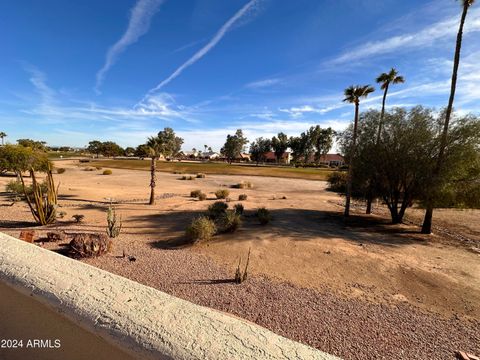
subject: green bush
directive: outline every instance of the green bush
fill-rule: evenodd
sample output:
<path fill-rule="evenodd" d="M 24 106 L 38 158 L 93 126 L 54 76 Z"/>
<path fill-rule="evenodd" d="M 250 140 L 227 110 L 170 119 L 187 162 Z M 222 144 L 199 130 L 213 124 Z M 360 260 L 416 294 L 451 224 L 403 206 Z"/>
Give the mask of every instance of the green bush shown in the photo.
<path fill-rule="evenodd" d="M 111 175 L 112 174 L 112 170 L 108 169 L 107 169 L 103 171 L 103 175 Z"/>
<path fill-rule="evenodd" d="M 270 211 L 264 207 L 258 209 L 256 215 L 261 225 L 265 225 L 269 223 L 271 220 L 271 218 Z"/>
<path fill-rule="evenodd" d="M 198 178 L 206 178 L 206 175 L 203 173 L 199 173 L 195 176 Z"/>
<path fill-rule="evenodd" d="M 214 220 L 219 218 L 225 213 L 228 208 L 228 204 L 225 203 L 225 202 L 217 201 L 216 202 L 209 206 L 207 211 L 208 215 L 209 218 Z"/>
<path fill-rule="evenodd" d="M 192 242 L 205 241 L 209 241 L 213 237 L 217 230 L 214 222 L 210 219 L 204 216 L 201 216 L 194 219 L 191 224 L 187 227 L 186 231 L 186 235 Z"/>
<path fill-rule="evenodd" d="M 240 194 L 238 198 L 239 201 L 243 201 L 247 200 L 248 197 L 247 194 Z"/>
<path fill-rule="evenodd" d="M 191 191 L 190 196 L 190 197 L 194 198 L 198 198 L 199 196 L 202 192 L 202 191 L 198 189 L 199 190 L 195 190 Z"/>
<path fill-rule="evenodd" d="M 61 174 L 65 173 L 66 169 L 64 168 L 59 168 L 57 169 L 56 170 L 57 174 Z"/>
<path fill-rule="evenodd" d="M 229 196 L 230 192 L 226 189 L 220 189 L 216 191 L 215 194 L 218 200 L 219 199 L 225 199 Z"/>
<path fill-rule="evenodd" d="M 225 233 L 229 233 L 234 232 L 238 229 L 241 224 L 241 216 L 234 210 L 226 210 L 223 214 L 218 220 L 218 228 L 220 232 Z"/>
<path fill-rule="evenodd" d="M 239 204 L 235 204 L 234 209 L 237 214 L 242 215 L 243 215 L 244 211 L 244 206 L 242 204 L 238 203 Z"/>
<path fill-rule="evenodd" d="M 22 182 L 17 180 L 13 180 L 6 184 L 6 192 L 24 199 L 25 196 L 23 188 Z M 25 190 L 26 194 L 30 197 L 34 196 L 33 195 L 33 189 L 32 185 L 26 185 Z M 40 183 L 40 189 L 44 195 L 47 191 L 47 184 L 44 180 L 44 182 Z"/>
<path fill-rule="evenodd" d="M 203 201 L 207 199 L 207 195 L 205 193 L 201 192 L 198 196 L 198 199 L 201 201 Z"/>
<path fill-rule="evenodd" d="M 347 174 L 346 172 L 334 171 L 328 175 L 327 181 L 329 185 L 328 188 L 331 191 L 343 193 L 346 192 L 347 178 Z"/>

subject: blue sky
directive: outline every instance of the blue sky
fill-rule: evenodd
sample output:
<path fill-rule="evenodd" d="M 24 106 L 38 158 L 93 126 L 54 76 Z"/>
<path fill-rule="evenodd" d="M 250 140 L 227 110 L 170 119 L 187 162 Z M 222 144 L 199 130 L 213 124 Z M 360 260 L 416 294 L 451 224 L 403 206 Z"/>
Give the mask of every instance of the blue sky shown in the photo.
<path fill-rule="evenodd" d="M 116 141 L 123 146 L 136 146 L 166 126 L 173 127 L 185 140 L 184 149 L 203 148 L 204 143 L 218 150 L 227 135 L 242 127 L 250 141 L 259 136 L 269 137 L 281 131 L 293 136 L 316 124 L 341 130 L 352 120 L 352 106 L 342 103 L 343 89 L 352 84 L 373 84 L 376 76 L 394 66 L 406 77 L 407 83 L 392 88 L 388 106 L 410 106 L 421 104 L 439 108 L 447 104 L 454 45 L 461 10 L 458 2 L 451 0 L 420 1 L 416 0 L 88 0 L 76 1 L 52 0 L 0 2 L 0 131 L 6 131 L 10 142 L 27 137 L 46 141 L 51 145 L 85 146 L 92 139 Z M 480 94 L 480 6 L 475 4 L 470 11 L 466 24 L 456 108 L 462 113 L 479 112 Z M 382 93 L 378 90 L 363 104 L 363 109 L 380 107 Z"/>

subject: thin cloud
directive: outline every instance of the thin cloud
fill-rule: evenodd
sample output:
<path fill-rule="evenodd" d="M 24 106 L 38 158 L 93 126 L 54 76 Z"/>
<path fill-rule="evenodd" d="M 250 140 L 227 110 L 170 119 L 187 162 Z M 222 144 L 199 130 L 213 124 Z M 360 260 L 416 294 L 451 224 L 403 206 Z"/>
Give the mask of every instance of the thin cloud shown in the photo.
<path fill-rule="evenodd" d="M 279 78 L 272 78 L 270 79 L 266 79 L 252 82 L 245 85 L 246 88 L 255 89 L 263 88 L 272 86 L 280 83 L 283 81 Z"/>
<path fill-rule="evenodd" d="M 248 12 L 252 10 L 257 3 L 262 0 L 251 0 L 244 6 L 220 28 L 212 39 L 203 47 L 198 51 L 189 59 L 174 71 L 171 75 L 161 82 L 155 87 L 149 90 L 146 96 L 142 101 L 146 98 L 151 94 L 159 90 L 169 83 L 174 79 L 180 75 L 183 71 L 194 64 L 203 57 L 219 43 L 222 39 L 240 19 L 245 16 Z"/>
<path fill-rule="evenodd" d="M 139 38 L 148 32 L 152 18 L 159 9 L 164 0 L 138 0 L 134 7 L 132 8 L 128 26 L 127 29 L 123 35 L 114 45 L 110 47 L 107 53 L 104 65 L 96 74 L 96 82 L 95 91 L 99 94 L 99 89 L 103 83 L 107 73 L 118 57 L 127 47 L 137 42 Z"/>

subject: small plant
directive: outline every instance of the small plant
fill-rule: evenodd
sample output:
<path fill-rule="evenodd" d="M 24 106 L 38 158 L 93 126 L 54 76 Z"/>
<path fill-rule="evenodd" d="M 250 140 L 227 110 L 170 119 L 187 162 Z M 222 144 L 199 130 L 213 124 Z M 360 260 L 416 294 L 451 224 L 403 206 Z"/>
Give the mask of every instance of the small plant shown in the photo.
<path fill-rule="evenodd" d="M 247 261 L 243 272 L 242 273 L 241 266 L 241 262 L 242 260 L 240 256 L 238 267 L 237 265 L 237 267 L 235 275 L 235 282 L 238 284 L 240 284 L 247 280 L 248 276 L 248 269 L 250 257 L 251 249 L 249 248 L 248 256 L 247 257 Z"/>
<path fill-rule="evenodd" d="M 240 194 L 238 198 L 239 201 L 243 201 L 247 200 L 248 197 L 247 194 Z"/>
<path fill-rule="evenodd" d="M 61 212 L 57 212 L 57 218 L 63 219 L 67 214 L 65 211 L 59 211 Z"/>
<path fill-rule="evenodd" d="M 71 217 L 74 219 L 76 223 L 80 223 L 84 221 L 85 216 L 81 214 L 75 214 Z"/>
<path fill-rule="evenodd" d="M 265 225 L 269 223 L 271 220 L 271 218 L 270 211 L 264 207 L 258 209 L 256 215 L 261 225 Z"/>
<path fill-rule="evenodd" d="M 78 258 L 96 257 L 106 253 L 110 251 L 112 245 L 112 241 L 104 234 L 78 233 L 80 234 L 74 234 L 73 238 L 69 244 L 69 254 L 71 257 Z"/>
<path fill-rule="evenodd" d="M 110 204 L 110 205 L 107 211 L 107 226 L 106 230 L 107 234 L 110 238 L 116 238 L 120 233 L 122 228 L 122 224 L 121 219 L 119 220 L 118 221 L 115 207 Z"/>
<path fill-rule="evenodd" d="M 184 172 L 182 171 L 174 171 L 173 174 L 178 174 L 176 175 L 184 174 Z"/>
<path fill-rule="evenodd" d="M 187 227 L 186 231 L 186 235 L 192 242 L 205 241 L 209 241 L 213 237 L 217 230 L 214 222 L 206 216 L 201 216 L 194 219 L 191 224 Z"/>
<path fill-rule="evenodd" d="M 201 192 L 198 196 L 198 199 L 201 201 L 203 201 L 207 199 L 207 195 L 206 194 L 202 192 L 202 194 Z"/>
<path fill-rule="evenodd" d="M 198 198 L 199 196 L 202 192 L 201 190 L 193 190 L 192 192 L 191 190 L 190 197 L 194 198 Z"/>
<path fill-rule="evenodd" d="M 226 210 L 218 220 L 218 227 L 220 232 L 225 233 L 230 233 L 234 232 L 238 229 L 241 224 L 241 216 L 234 210 Z"/>
<path fill-rule="evenodd" d="M 215 197 L 216 195 L 217 199 L 225 199 L 229 196 L 230 192 L 226 189 L 220 189 L 215 192 Z"/>
<path fill-rule="evenodd" d="M 243 189 L 252 188 L 253 186 L 251 182 L 247 181 L 242 181 L 242 182 L 232 185 L 232 188 Z"/>
<path fill-rule="evenodd" d="M 104 170 L 102 174 L 105 175 L 112 175 L 112 170 L 108 169 L 107 169 L 105 170 Z"/>
<path fill-rule="evenodd" d="M 214 220 L 219 218 L 225 213 L 228 208 L 228 204 L 225 203 L 220 201 L 216 201 L 216 202 L 209 206 L 207 211 L 208 215 L 209 218 Z"/>
<path fill-rule="evenodd" d="M 237 203 L 239 204 L 235 204 L 234 208 L 235 212 L 239 215 L 243 215 L 244 211 L 244 207 L 243 204 Z"/>
<path fill-rule="evenodd" d="M 196 178 L 206 178 L 206 175 L 203 173 L 198 173 L 196 176 Z"/>
<path fill-rule="evenodd" d="M 93 167 L 86 167 L 85 166 L 84 171 L 94 171 L 97 170 Z"/>
<path fill-rule="evenodd" d="M 193 180 L 196 179 L 192 176 L 185 176 L 185 175 L 181 177 L 180 180 Z"/>
<path fill-rule="evenodd" d="M 65 173 L 66 169 L 64 168 L 59 168 L 57 169 L 56 170 L 57 174 L 61 174 Z"/>
<path fill-rule="evenodd" d="M 95 169 L 98 170 L 102 170 L 102 167 L 100 166 L 95 166 Z"/>

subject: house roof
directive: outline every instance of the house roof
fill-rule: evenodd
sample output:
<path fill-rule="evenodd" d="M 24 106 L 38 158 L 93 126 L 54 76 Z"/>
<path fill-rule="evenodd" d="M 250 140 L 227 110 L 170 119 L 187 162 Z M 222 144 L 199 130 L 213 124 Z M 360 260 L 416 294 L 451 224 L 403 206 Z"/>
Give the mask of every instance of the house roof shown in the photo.
<path fill-rule="evenodd" d="M 269 151 L 264 154 L 266 160 L 276 160 L 275 153 L 273 151 Z M 288 159 L 290 152 L 284 152 L 282 156 L 282 159 Z"/>

